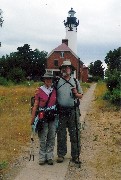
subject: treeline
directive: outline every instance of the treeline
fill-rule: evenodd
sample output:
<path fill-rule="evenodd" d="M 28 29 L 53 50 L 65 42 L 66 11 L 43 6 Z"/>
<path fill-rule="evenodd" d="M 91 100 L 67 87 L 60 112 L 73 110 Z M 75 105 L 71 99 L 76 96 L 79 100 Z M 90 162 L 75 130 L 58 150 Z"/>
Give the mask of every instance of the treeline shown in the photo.
<path fill-rule="evenodd" d="M 0 58 L 0 85 L 5 85 L 10 81 L 18 84 L 18 83 L 26 81 L 27 79 L 32 80 L 40 80 L 40 77 L 45 73 L 45 69 L 47 61 L 47 54 L 49 54 L 45 51 L 39 51 L 38 49 L 32 50 L 28 44 L 24 44 L 24 46 L 20 47 L 17 48 L 17 52 L 10 53 L 10 55 L 2 56 L 2 58 Z M 105 77 L 104 74 L 104 68 L 102 63 L 100 60 L 90 63 L 89 67 L 89 74 L 91 75 L 90 79 L 91 81 L 95 81 L 104 80 L 106 83 L 108 91 L 105 93 L 104 98 L 110 101 L 115 104 L 121 104 L 121 72 L 121 49 L 120 47 L 118 48 L 108 52 L 104 60 L 107 65 L 107 69 L 105 72 Z"/>
<path fill-rule="evenodd" d="M 104 73 L 103 63 L 99 60 L 95 61 L 96 62 L 91 62 L 89 66 L 88 65 L 89 73 L 89 80 L 93 82 L 94 81 L 98 82 L 97 81 L 101 80 L 105 81 L 108 90 L 105 94 L 103 98 L 106 100 L 108 100 L 112 103 L 117 105 L 121 105 L 121 47 L 120 47 L 116 49 L 115 48 L 112 52 L 111 49 L 107 54 L 104 60 L 107 66 L 107 68 Z"/>
<path fill-rule="evenodd" d="M 105 93 L 104 98 L 105 99 L 109 100 L 113 103 L 117 105 L 121 105 L 121 47 L 117 48 L 119 49 L 114 49 L 113 51 L 109 51 L 109 52 L 105 58 L 105 62 L 107 65 L 107 69 L 105 73 L 105 80 L 107 87 L 108 91 Z"/>
<path fill-rule="evenodd" d="M 33 51 L 28 44 L 24 44 L 24 46 L 20 47 L 17 48 L 17 52 L 10 53 L 10 55 L 2 56 L 2 58 L 0 58 L 0 75 L 4 82 L 4 79 L 14 81 L 12 82 L 17 83 L 25 81 L 27 79 L 34 79 L 34 80 L 38 79 L 44 74 L 45 70 L 46 62 L 47 52 L 43 51 L 40 52 L 37 48 Z"/>
<path fill-rule="evenodd" d="M 100 80 L 103 80 L 104 78 L 104 69 L 103 64 L 100 60 L 96 60 L 98 61 L 93 62 L 92 61 L 88 67 L 89 73 L 89 78 L 88 78 L 90 82 L 96 81 L 94 82 L 96 82 Z"/>

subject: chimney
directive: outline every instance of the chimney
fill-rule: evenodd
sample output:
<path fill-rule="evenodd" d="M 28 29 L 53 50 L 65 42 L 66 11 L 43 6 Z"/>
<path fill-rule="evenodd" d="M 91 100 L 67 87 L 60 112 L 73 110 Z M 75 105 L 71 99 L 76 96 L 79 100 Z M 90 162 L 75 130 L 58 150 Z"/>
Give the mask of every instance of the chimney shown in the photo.
<path fill-rule="evenodd" d="M 62 43 L 65 43 L 68 47 L 68 39 L 62 39 Z"/>

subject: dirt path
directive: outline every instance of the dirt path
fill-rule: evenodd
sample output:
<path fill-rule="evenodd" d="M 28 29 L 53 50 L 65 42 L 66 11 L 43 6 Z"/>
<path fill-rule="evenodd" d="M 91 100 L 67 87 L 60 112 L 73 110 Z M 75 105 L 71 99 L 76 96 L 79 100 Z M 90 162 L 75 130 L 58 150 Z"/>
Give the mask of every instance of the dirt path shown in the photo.
<path fill-rule="evenodd" d="M 121 114 L 118 110 L 118 112 L 112 111 L 106 111 L 99 109 L 94 108 L 94 106 L 95 102 L 93 98 L 92 101 L 90 105 L 89 106 L 88 111 L 84 119 L 84 129 L 82 130 L 81 139 L 82 148 L 81 151 L 81 160 L 82 164 L 80 169 L 72 165 L 69 165 L 65 180 L 116 180 L 120 180 L 121 178 Z M 86 101 L 88 96 L 86 95 L 85 101 Z"/>

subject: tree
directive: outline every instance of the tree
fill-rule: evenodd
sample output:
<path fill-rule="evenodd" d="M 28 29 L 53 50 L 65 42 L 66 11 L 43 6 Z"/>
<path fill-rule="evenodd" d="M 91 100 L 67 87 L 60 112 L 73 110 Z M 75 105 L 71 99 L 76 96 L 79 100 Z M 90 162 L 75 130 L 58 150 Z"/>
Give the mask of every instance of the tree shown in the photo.
<path fill-rule="evenodd" d="M 30 49 L 30 45 L 26 44 L 23 45 L 25 46 L 19 47 L 17 48 L 18 52 L 17 50 L 17 61 L 19 64 L 19 68 L 20 66 L 22 70 L 23 69 L 26 73 L 26 76 L 31 76 L 31 65 L 34 58 L 33 52 L 31 48 Z"/>
<path fill-rule="evenodd" d="M 37 76 L 39 80 L 41 75 L 42 76 L 44 74 L 45 70 L 46 60 L 47 52 L 43 51 L 38 51 L 40 50 L 36 49 L 33 51 L 32 50 L 28 44 L 24 44 L 24 46 L 20 47 L 17 48 L 18 51 L 16 52 L 10 53 L 10 55 L 2 56 L 4 57 L 0 58 L 0 75 L 6 78 L 9 78 L 7 74 L 10 72 L 10 75 L 12 70 L 17 68 L 21 69 L 24 73 L 25 78 L 30 77 L 32 77 L 34 80 Z"/>
<path fill-rule="evenodd" d="M 92 61 L 88 67 L 89 69 L 89 74 L 93 76 L 94 74 L 93 70 L 94 72 L 94 65 Z"/>
<path fill-rule="evenodd" d="M 47 61 L 47 57 L 46 59 L 47 55 L 47 52 L 45 51 L 41 51 L 41 52 L 37 49 L 34 50 L 34 56 L 33 67 L 32 71 L 33 69 L 33 76 L 40 76 L 44 74 L 45 73 L 45 69 Z"/>
<path fill-rule="evenodd" d="M 121 81 L 120 79 L 121 63 L 121 58 L 120 51 L 121 53 L 121 49 L 120 47 L 116 49 L 113 50 L 115 51 L 111 51 L 111 50 L 108 52 L 106 57 L 105 58 L 105 64 L 106 62 L 108 69 L 107 67 L 106 75 L 106 79 L 107 87 L 109 90 L 110 91 L 111 91 L 112 93 L 113 89 L 121 87 L 120 86 Z"/>
<path fill-rule="evenodd" d="M 10 53 L 10 55 L 6 55 L 6 57 L 4 56 L 3 55 L 1 59 L 0 57 L 0 72 L 1 76 L 5 77 L 6 78 L 9 71 L 14 68 L 19 67 L 19 65 L 17 61 L 17 57 L 16 53 Z"/>
<path fill-rule="evenodd" d="M 102 62 L 99 60 L 98 60 L 93 63 L 92 61 L 90 64 L 88 68 L 89 68 L 89 74 L 92 75 L 93 79 L 96 80 L 103 79 L 104 77 L 104 70 Z"/>
<path fill-rule="evenodd" d="M 40 77 L 45 71 L 46 60 L 47 52 L 43 51 L 40 52 L 38 49 L 35 49 L 33 52 L 30 48 L 30 45 L 26 44 L 25 43 L 23 47 L 19 47 L 17 48 L 18 52 L 18 58 L 21 63 L 21 67 L 25 72 L 26 70 L 26 76 L 31 76 L 33 77 L 38 76 Z"/>
<path fill-rule="evenodd" d="M 110 51 L 108 52 L 106 57 L 105 58 L 105 62 L 107 65 L 108 69 L 106 71 L 106 79 L 105 79 L 108 90 L 105 95 L 105 98 L 116 104 L 120 105 L 121 103 L 121 95 L 120 91 L 121 85 L 121 72 L 120 74 L 121 66 L 121 57 L 120 53 L 121 49 L 120 47 L 116 49 L 113 50 L 115 51 Z"/>
<path fill-rule="evenodd" d="M 19 83 L 25 81 L 25 72 L 20 68 L 14 68 L 12 69 L 11 69 L 7 75 L 9 79 L 16 83 Z"/>
<path fill-rule="evenodd" d="M 0 25 L 2 28 L 3 20 L 4 22 L 2 15 L 3 12 L 0 8 Z"/>
<path fill-rule="evenodd" d="M 3 20 L 2 13 L 3 13 L 1 9 L 0 10 L 0 25 L 2 28 Z M 1 46 L 1 41 L 0 43 L 0 48 Z"/>
<path fill-rule="evenodd" d="M 105 56 L 105 60 L 104 60 L 107 65 L 109 71 L 113 71 L 115 69 L 120 71 L 121 69 L 121 47 L 120 47 L 116 49 L 115 48 L 112 52 L 111 50 L 108 52 L 106 58 Z"/>

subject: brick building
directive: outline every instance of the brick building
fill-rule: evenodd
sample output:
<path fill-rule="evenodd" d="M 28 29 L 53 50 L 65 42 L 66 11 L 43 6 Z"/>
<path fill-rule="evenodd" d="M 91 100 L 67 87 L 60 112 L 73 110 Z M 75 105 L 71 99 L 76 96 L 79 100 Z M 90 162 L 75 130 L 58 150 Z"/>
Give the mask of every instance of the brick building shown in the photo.
<path fill-rule="evenodd" d="M 50 71 L 51 70 L 53 74 L 53 75 L 58 76 L 59 76 L 60 72 L 59 68 L 63 62 L 63 61 L 68 60 L 70 60 L 72 64 L 75 68 L 76 70 L 74 72 L 73 76 L 77 78 L 77 79 L 82 81 L 83 82 L 87 82 L 88 80 L 88 69 L 87 67 L 83 65 L 83 63 L 80 59 L 67 45 L 68 45 L 68 41 L 67 39 L 63 39 L 62 42 L 62 44 L 57 47 L 50 52 L 47 57 L 47 64 L 46 71 Z"/>

